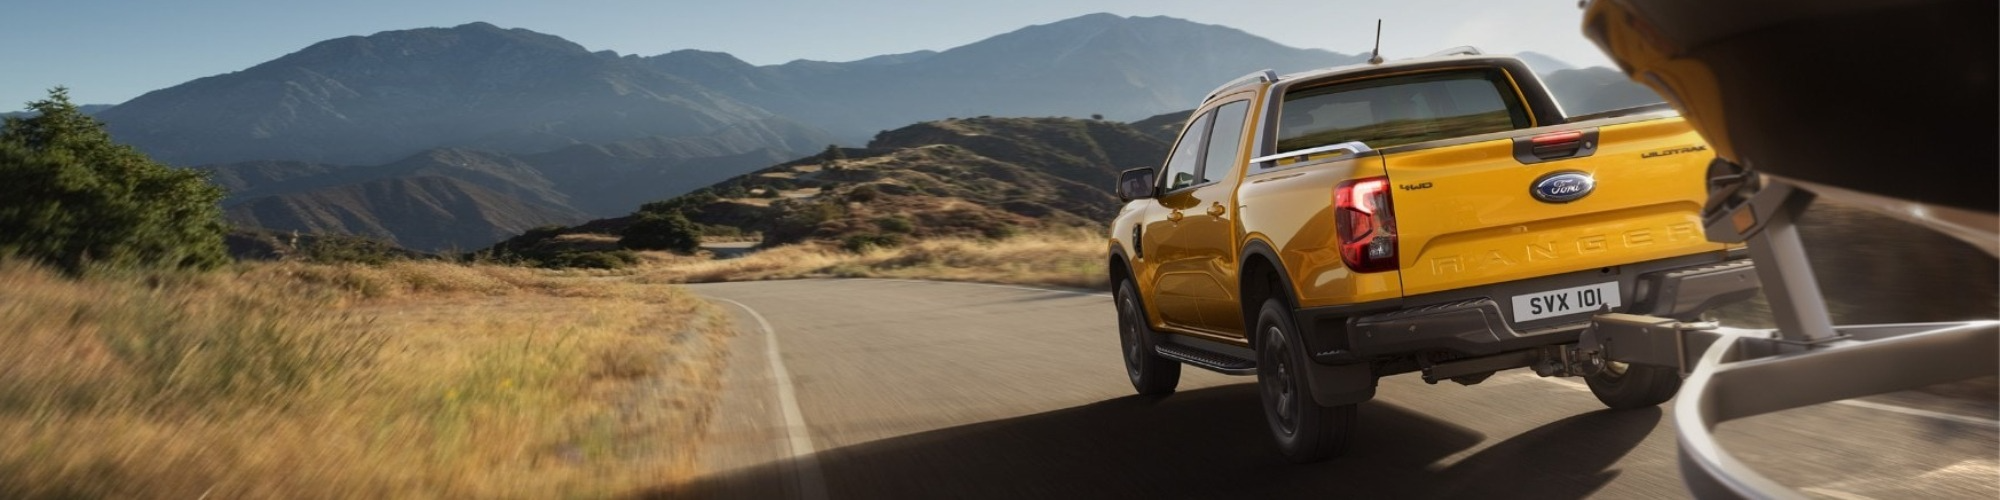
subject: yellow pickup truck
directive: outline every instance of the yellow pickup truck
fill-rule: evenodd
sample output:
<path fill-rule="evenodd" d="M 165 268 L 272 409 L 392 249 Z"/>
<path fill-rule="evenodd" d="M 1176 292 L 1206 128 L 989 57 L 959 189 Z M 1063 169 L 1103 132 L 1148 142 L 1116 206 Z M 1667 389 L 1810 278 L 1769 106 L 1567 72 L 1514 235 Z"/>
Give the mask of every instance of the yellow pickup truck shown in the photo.
<path fill-rule="evenodd" d="M 1528 367 L 1545 376 L 1583 376 L 1600 401 L 1613 408 L 1651 407 L 1671 398 L 1681 381 L 1675 370 L 1637 365 L 1591 366 L 1576 344 L 1594 315 L 1617 311 L 1695 321 L 1709 309 L 1755 296 L 1759 282 L 1743 249 L 1710 242 L 1703 235 L 1704 173 L 1714 155 L 1680 117 L 1663 105 L 1570 118 L 1522 61 L 1463 49 L 1423 58 L 1355 65 L 1282 76 L 1263 71 L 1223 84 L 1197 108 L 1162 167 L 1123 171 L 1116 190 L 1126 203 L 1110 226 L 1110 271 L 1127 373 L 1139 394 L 1164 395 L 1174 391 L 1183 364 L 1230 374 L 1257 376 L 1268 426 L 1286 457 L 1304 463 L 1340 454 L 1355 431 L 1355 406 L 1373 397 L 1379 377 L 1416 372 L 1429 382 L 1478 383 L 1497 371 Z"/>

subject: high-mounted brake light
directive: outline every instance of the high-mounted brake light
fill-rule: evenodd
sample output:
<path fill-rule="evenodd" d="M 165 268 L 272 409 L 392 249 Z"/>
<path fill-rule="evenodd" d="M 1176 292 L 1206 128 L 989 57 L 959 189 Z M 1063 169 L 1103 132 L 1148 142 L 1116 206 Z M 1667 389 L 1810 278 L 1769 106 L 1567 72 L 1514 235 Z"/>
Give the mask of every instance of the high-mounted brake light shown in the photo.
<path fill-rule="evenodd" d="M 1349 269 L 1356 272 L 1377 272 L 1393 270 L 1399 268 L 1396 225 L 1387 177 L 1374 177 L 1347 181 L 1335 187 L 1335 220 L 1342 260 Z"/>
<path fill-rule="evenodd" d="M 1576 142 L 1582 139 L 1584 135 L 1582 131 L 1571 131 L 1567 132 L 1558 132 L 1533 136 L 1530 140 L 1534 146 L 1544 146 Z"/>

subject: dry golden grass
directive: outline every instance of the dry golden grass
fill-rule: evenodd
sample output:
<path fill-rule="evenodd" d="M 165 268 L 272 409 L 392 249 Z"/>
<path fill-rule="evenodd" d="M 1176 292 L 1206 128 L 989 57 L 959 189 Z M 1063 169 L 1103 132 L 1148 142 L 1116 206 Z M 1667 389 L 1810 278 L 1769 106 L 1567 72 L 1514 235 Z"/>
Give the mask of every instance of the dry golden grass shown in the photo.
<path fill-rule="evenodd" d="M 756 252 L 737 259 L 715 260 L 673 259 L 653 260 L 638 272 L 638 281 L 656 283 L 689 283 L 825 277 L 860 277 L 965 281 L 1086 288 L 1105 288 L 1107 281 L 1107 245 L 1103 236 L 1092 230 L 1073 230 L 1030 233 L 999 240 L 964 238 L 929 239 L 898 247 L 873 249 L 862 253 L 846 252 L 830 245 L 810 244 L 790 245 Z"/>
<path fill-rule="evenodd" d="M 693 472 L 696 441 L 717 390 L 728 325 L 719 311 L 676 287 L 623 283 L 579 273 L 561 273 L 506 267 L 404 262 L 377 267 L 269 263 L 198 275 L 101 276 L 78 281 L 18 262 L 0 266 L 0 416 L 0 497 L 275 498 L 604 497 L 666 485 Z"/>

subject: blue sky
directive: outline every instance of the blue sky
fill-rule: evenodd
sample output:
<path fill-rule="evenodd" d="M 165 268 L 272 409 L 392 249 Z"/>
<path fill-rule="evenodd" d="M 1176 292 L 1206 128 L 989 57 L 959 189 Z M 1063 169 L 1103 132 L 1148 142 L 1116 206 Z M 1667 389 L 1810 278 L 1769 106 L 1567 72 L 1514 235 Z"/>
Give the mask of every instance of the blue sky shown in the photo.
<path fill-rule="evenodd" d="M 1024 27 L 1099 12 L 1131 16 L 1163 15 L 1238 28 L 1287 45 L 1354 53 L 1369 48 L 1375 18 L 1385 19 L 1384 55 L 1392 58 L 1420 55 L 1451 46 L 1476 45 L 1489 52 L 1537 51 L 1579 66 L 1609 65 L 1578 32 L 1580 13 L 1574 0 L 1456 0 L 1350 1 L 1328 0 L 1008 0 L 989 2 L 894 0 L 362 0 L 299 2 L 263 0 L 0 0 L 0 106 L 0 110 L 15 110 L 57 84 L 69 86 L 75 102 L 112 104 L 197 78 L 240 70 L 334 37 L 482 21 L 561 36 L 593 50 L 649 55 L 690 48 L 728 52 L 754 64 L 776 64 L 795 59 L 842 61 L 889 53 L 946 49 Z"/>

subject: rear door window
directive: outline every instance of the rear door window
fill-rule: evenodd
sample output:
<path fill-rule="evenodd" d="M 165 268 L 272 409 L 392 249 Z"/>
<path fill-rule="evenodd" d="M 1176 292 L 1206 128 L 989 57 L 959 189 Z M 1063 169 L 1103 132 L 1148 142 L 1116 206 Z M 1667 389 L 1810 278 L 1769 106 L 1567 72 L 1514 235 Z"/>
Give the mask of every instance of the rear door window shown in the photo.
<path fill-rule="evenodd" d="M 1510 79 L 1498 68 L 1439 71 L 1371 79 L 1362 81 L 1314 86 L 1307 84 L 1289 91 L 1283 97 L 1276 151 L 1282 153 L 1353 141 L 1360 141 L 1375 150 L 1404 144 L 1532 127 L 1531 120 Z"/>
<path fill-rule="evenodd" d="M 1203 183 L 1218 181 L 1233 173 L 1240 153 L 1243 140 L 1248 101 L 1238 101 L 1221 106 L 1215 111 L 1201 177 Z"/>

